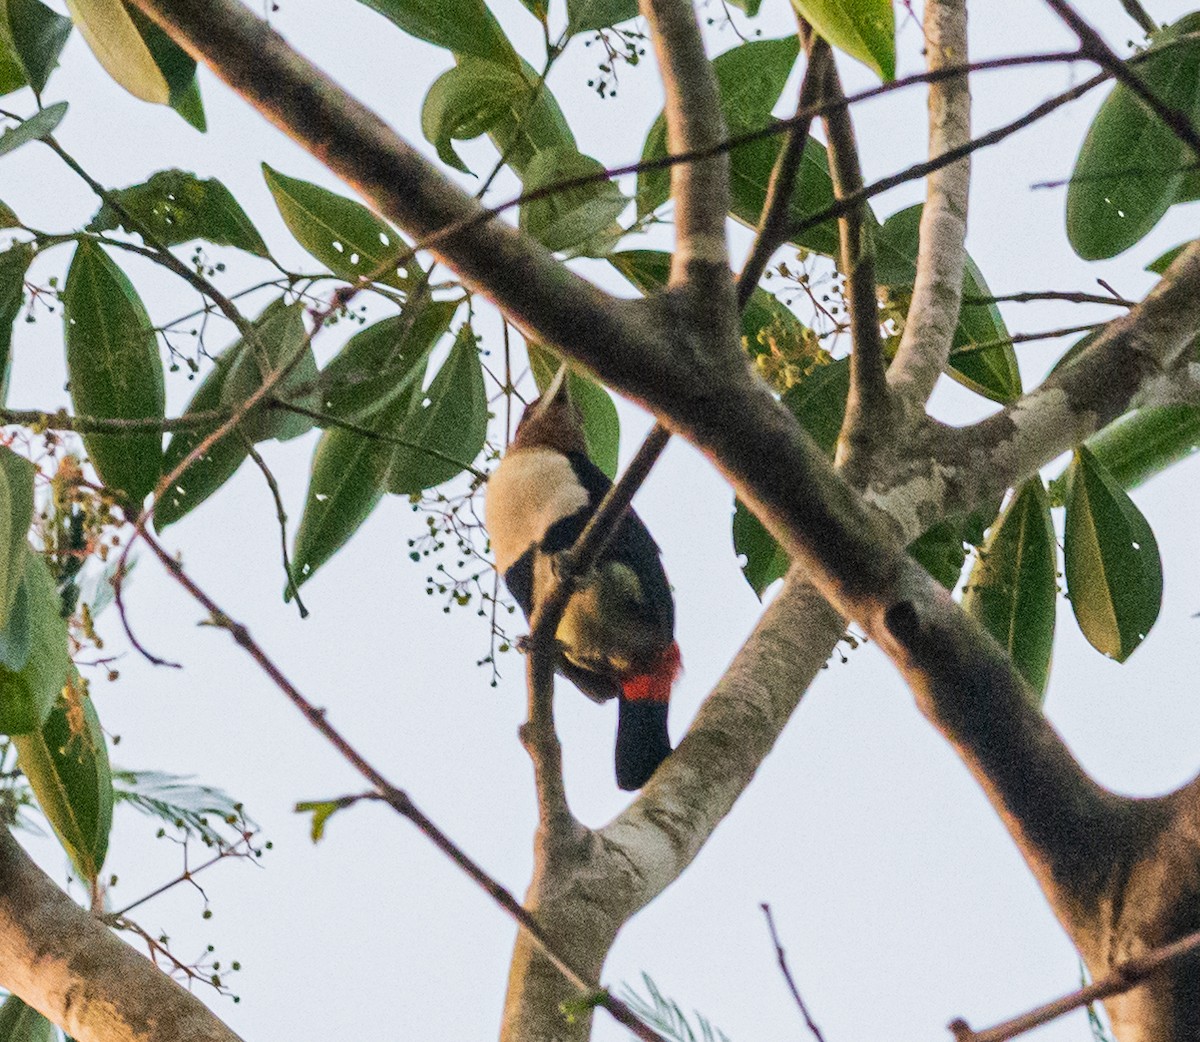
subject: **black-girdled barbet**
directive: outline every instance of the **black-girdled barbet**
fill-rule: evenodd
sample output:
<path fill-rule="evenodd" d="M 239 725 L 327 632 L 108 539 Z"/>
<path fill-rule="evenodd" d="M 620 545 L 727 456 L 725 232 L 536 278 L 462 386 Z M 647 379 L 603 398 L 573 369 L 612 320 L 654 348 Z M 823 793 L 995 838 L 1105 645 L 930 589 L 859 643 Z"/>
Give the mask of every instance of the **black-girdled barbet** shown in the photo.
<path fill-rule="evenodd" d="M 630 509 L 619 523 L 603 554 L 586 574 L 579 577 L 555 634 L 560 649 L 556 670 L 597 703 L 617 698 L 619 706 L 615 761 L 617 784 L 626 791 L 641 788 L 671 751 L 667 727 L 669 697 L 682 662 L 674 634 L 674 602 L 656 544 L 640 518 Z M 526 407 L 508 451 L 486 485 L 486 521 L 496 565 L 527 619 L 555 585 L 557 559 L 572 547 L 612 483 L 588 457 L 580 413 L 571 399 L 564 365 L 541 397 Z"/>

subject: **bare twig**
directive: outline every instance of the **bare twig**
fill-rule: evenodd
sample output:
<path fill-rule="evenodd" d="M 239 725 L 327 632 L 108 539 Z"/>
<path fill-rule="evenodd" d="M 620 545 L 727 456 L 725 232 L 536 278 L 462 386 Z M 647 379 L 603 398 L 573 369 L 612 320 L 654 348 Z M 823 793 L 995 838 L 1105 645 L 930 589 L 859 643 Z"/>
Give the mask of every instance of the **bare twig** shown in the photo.
<path fill-rule="evenodd" d="M 955 1020 L 948 1026 L 957 1042 L 1005 1042 L 1074 1010 L 1128 991 L 1147 980 L 1170 963 L 1200 950 L 1200 931 L 1195 931 L 1174 942 L 1151 950 L 1145 954 L 1122 961 L 1107 975 L 1075 991 L 986 1030 L 976 1032 L 961 1018 Z"/>
<path fill-rule="evenodd" d="M 1134 307 L 1138 303 L 1113 293 L 1105 295 L 1071 291 L 1032 291 L 993 296 L 965 296 L 962 300 L 963 306 L 978 306 L 1005 302 L 1024 303 L 1047 301 L 1058 301 L 1074 303 L 1084 303 L 1105 304 L 1124 307 Z"/>
<path fill-rule="evenodd" d="M 1099 34 L 1064 0 L 1046 0 L 1047 5 L 1063 20 L 1079 39 L 1082 48 L 1089 57 L 1135 94 L 1150 111 L 1200 158 L 1200 135 L 1188 114 L 1164 102 L 1148 88 L 1142 78 L 1131 68 L 1129 64 L 1113 51 Z"/>
<path fill-rule="evenodd" d="M 5 408 L 0 410 L 0 425 L 20 425 L 37 431 L 52 430 L 67 430 L 82 434 L 118 432 L 123 433 L 156 432 L 169 432 L 200 429 L 222 420 L 229 415 L 228 410 L 207 410 L 183 414 L 179 417 L 162 419 L 154 418 L 135 419 L 94 417 L 83 415 L 69 415 L 64 408 L 53 412 L 38 410 L 18 410 Z"/>
<path fill-rule="evenodd" d="M 280 530 L 282 561 L 286 582 L 287 591 L 295 600 L 299 614 L 302 619 L 307 617 L 309 613 L 302 601 L 292 568 L 288 549 L 287 526 L 287 516 L 282 497 L 277 481 L 269 466 L 255 447 L 252 439 L 244 431 L 241 432 L 248 455 L 261 472 L 267 484 L 276 508 L 276 515 Z"/>
<path fill-rule="evenodd" d="M 772 942 L 774 946 L 780 969 L 796 1004 L 809 1030 L 818 1042 L 826 1042 L 819 1028 L 814 1021 L 800 993 L 792 975 L 787 961 L 786 954 L 779 937 L 769 904 L 764 902 L 759 905 L 765 916 Z"/>
<path fill-rule="evenodd" d="M 737 281 L 738 307 L 744 310 L 772 255 L 786 241 L 790 204 L 798 182 L 805 148 L 808 141 L 812 117 L 802 115 L 824 100 L 821 93 L 826 64 L 832 58 L 827 47 L 810 55 L 800 88 L 796 115 L 787 130 L 780 152 L 772 169 L 754 244 Z"/>

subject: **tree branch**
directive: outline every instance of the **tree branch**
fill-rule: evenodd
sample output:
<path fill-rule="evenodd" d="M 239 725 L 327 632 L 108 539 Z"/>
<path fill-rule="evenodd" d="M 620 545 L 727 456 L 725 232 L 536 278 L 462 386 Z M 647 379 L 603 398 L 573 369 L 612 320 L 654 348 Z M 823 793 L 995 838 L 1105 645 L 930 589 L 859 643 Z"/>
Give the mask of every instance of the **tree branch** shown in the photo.
<path fill-rule="evenodd" d="M 919 247 L 912 297 L 897 356 L 888 375 L 889 382 L 910 404 L 924 406 L 947 362 L 960 312 L 964 268 L 970 169 L 967 156 L 930 174 L 926 181 L 926 198 L 920 222 Z M 970 87 L 965 75 L 938 81 L 929 88 L 929 154 L 932 159 L 949 153 L 970 141 Z M 927 60 L 930 71 L 965 62 L 968 56 L 966 0 L 927 0 L 923 13 Z"/>
<path fill-rule="evenodd" d="M 152 1024 L 154 1042 L 239 1042 L 239 1037 L 222 1024 L 207 1007 L 75 903 L 39 869 L 5 828 L 0 830 L 0 983 L 62 1028 L 78 1042 L 144 1042 Z"/>

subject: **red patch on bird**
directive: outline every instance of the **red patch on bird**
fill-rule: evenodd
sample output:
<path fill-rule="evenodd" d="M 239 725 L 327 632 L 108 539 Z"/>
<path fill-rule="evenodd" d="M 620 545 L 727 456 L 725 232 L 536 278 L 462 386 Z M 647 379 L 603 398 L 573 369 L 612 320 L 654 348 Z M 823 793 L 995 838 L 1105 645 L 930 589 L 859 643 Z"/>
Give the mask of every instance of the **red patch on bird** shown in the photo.
<path fill-rule="evenodd" d="M 649 673 L 625 677 L 622 681 L 622 689 L 625 699 L 629 701 L 651 701 L 666 704 L 669 700 L 672 688 L 682 668 L 680 649 L 677 642 L 673 642 L 660 655 Z"/>

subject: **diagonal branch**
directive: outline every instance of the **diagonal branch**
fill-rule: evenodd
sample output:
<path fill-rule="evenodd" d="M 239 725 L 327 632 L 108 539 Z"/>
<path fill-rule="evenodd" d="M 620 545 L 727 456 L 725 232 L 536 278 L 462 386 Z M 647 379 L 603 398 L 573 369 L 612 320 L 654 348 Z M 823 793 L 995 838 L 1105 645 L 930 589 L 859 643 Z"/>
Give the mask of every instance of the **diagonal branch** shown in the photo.
<path fill-rule="evenodd" d="M 926 198 L 920 223 L 919 246 L 912 297 L 897 356 L 889 374 L 889 382 L 909 403 L 923 407 L 947 362 L 961 306 L 970 168 L 968 157 L 931 172 L 926 180 Z M 931 83 L 929 91 L 929 156 L 935 159 L 970 142 L 970 87 L 965 75 Z M 928 68 L 932 72 L 968 60 L 966 0 L 927 0 L 923 14 Z"/>

